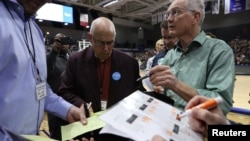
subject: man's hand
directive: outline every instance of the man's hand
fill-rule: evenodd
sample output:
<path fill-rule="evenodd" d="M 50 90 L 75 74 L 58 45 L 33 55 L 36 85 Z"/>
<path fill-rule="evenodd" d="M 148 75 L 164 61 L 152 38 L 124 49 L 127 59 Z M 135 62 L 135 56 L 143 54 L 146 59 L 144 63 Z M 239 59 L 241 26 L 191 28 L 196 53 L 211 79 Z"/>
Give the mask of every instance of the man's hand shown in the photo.
<path fill-rule="evenodd" d="M 80 121 L 85 125 L 87 124 L 87 120 L 85 114 L 84 106 L 83 105 L 79 108 L 75 107 L 77 106 L 72 106 L 69 110 L 67 114 L 66 120 L 71 123 L 76 121 Z"/>
<path fill-rule="evenodd" d="M 170 67 L 165 65 L 158 65 L 152 68 L 151 69 L 149 73 L 150 75 L 150 80 L 154 86 L 162 86 L 164 88 L 171 89 L 169 90 L 174 90 L 176 86 L 176 84 L 178 81 L 178 80 L 173 73 Z"/>
<path fill-rule="evenodd" d="M 197 108 L 193 108 L 192 111 L 192 113 L 189 119 L 189 123 L 191 128 L 195 131 L 202 133 L 203 135 L 207 137 L 208 129 L 207 125 L 225 125 L 227 124 L 227 120 L 220 108 L 221 107 L 217 106 L 209 110 Z M 196 96 L 190 100 L 185 108 L 186 110 L 196 106 L 209 100 L 211 98 L 209 98 L 202 96 Z"/>
<path fill-rule="evenodd" d="M 52 46 L 52 49 L 57 52 L 61 52 L 60 51 L 62 47 L 61 43 L 60 43 L 56 41 L 55 41 Z"/>

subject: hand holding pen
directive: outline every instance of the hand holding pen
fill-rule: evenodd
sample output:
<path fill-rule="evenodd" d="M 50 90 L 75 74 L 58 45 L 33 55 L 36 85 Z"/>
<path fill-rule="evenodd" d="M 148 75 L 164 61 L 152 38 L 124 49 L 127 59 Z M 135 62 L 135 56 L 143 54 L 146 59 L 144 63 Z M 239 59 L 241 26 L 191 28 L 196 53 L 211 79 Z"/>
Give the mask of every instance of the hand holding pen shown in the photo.
<path fill-rule="evenodd" d="M 92 102 L 88 102 L 90 103 L 87 103 L 87 109 L 89 113 L 90 118 L 92 115 L 93 117 L 94 112 L 92 108 Z"/>
<path fill-rule="evenodd" d="M 147 73 L 148 74 L 146 74 L 142 77 L 141 77 L 136 80 L 137 82 L 140 81 L 141 81 L 151 76 Z"/>
<path fill-rule="evenodd" d="M 206 102 L 207 101 L 211 100 L 211 98 L 208 98 L 204 96 L 196 95 L 198 96 L 193 97 L 188 103 L 185 109 L 190 109 L 193 108 L 189 119 L 189 124 L 191 128 L 195 131 L 200 132 L 204 135 L 207 136 L 207 126 L 210 125 L 217 125 L 215 124 L 222 125 L 227 125 L 228 123 L 228 121 L 222 111 L 218 105 L 216 105 L 208 110 L 206 109 L 199 108 L 195 108 L 192 107 L 196 107 L 196 106 Z"/>
<path fill-rule="evenodd" d="M 192 109 L 194 108 L 209 109 L 213 108 L 213 107 L 217 106 L 224 101 L 223 100 L 219 95 L 218 97 L 208 100 L 202 103 L 200 103 L 200 104 L 188 109 L 183 113 L 177 116 L 177 119 L 180 119 L 186 116 L 188 116 L 192 113 Z"/>
<path fill-rule="evenodd" d="M 173 90 L 176 85 L 176 84 L 178 81 L 176 77 L 173 73 L 173 72 L 169 66 L 165 65 L 158 65 L 150 69 L 149 73 L 142 77 L 137 79 L 137 81 L 140 81 L 146 78 L 150 77 L 150 82 L 155 86 L 161 86 L 168 89 Z"/>

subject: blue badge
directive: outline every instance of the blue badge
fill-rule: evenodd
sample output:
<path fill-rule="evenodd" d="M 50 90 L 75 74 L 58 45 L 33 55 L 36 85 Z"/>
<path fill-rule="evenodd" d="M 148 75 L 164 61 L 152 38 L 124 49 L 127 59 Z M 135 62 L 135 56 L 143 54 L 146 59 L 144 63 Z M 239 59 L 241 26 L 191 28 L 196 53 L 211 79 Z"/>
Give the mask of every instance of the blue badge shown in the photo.
<path fill-rule="evenodd" d="M 120 80 L 121 76 L 122 75 L 118 72 L 114 72 L 112 75 L 113 80 L 118 81 L 116 80 Z"/>

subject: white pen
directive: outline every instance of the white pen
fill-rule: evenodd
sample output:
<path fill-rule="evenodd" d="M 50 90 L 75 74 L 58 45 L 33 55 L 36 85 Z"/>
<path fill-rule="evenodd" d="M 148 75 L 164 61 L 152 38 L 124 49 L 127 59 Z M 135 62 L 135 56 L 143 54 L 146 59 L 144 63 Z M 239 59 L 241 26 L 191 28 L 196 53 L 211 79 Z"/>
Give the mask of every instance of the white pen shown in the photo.
<path fill-rule="evenodd" d="M 88 102 L 90 103 L 87 103 L 87 109 L 90 109 L 92 104 L 92 102 Z"/>
<path fill-rule="evenodd" d="M 141 77 L 136 80 L 137 82 L 147 78 L 151 76 L 148 74 L 144 75 L 146 76 Z"/>
<path fill-rule="evenodd" d="M 223 102 L 223 99 L 219 96 L 215 98 L 214 98 L 204 102 L 205 103 L 202 103 L 192 108 L 196 108 L 208 109 L 212 108 L 218 105 Z M 193 109 L 191 108 L 187 110 L 183 113 L 179 115 L 177 115 L 176 119 L 180 120 L 182 118 L 191 114 L 192 110 Z"/>

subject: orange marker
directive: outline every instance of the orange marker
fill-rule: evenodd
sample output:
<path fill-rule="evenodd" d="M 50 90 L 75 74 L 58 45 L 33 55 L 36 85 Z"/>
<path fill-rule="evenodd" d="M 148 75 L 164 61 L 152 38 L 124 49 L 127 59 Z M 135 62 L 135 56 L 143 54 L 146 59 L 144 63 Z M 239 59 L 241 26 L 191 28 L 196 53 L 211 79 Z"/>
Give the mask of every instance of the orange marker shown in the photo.
<path fill-rule="evenodd" d="M 218 97 L 217 97 L 213 99 L 211 99 L 194 107 L 195 108 L 209 109 L 216 106 L 224 101 L 223 100 L 220 96 Z M 192 110 L 192 108 L 185 111 L 185 112 L 180 115 L 177 115 L 177 119 L 180 119 L 191 114 Z"/>

